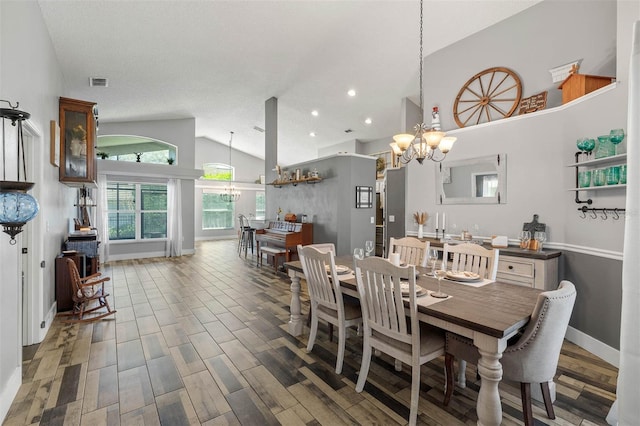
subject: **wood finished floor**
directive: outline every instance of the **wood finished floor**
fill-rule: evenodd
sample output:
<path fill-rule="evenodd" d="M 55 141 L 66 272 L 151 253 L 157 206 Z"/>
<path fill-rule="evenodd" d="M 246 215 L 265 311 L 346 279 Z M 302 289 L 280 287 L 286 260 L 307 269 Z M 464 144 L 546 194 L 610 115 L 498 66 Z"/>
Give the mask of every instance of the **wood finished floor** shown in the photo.
<path fill-rule="evenodd" d="M 114 319 L 79 325 L 55 321 L 43 343 L 24 349 L 23 383 L 3 424 L 8 425 L 38 424 L 49 425 L 189 425 L 282 425 L 407 424 L 411 374 L 406 366 L 400 374 L 394 371 L 392 359 L 374 357 L 365 390 L 360 395 L 354 390 L 361 357 L 361 341 L 352 330 L 348 339 L 343 374 L 334 374 L 336 342 L 329 342 L 326 328 L 321 328 L 313 351 L 306 354 L 307 333 L 295 338 L 287 332 L 290 280 L 283 274 L 276 276 L 268 265 L 257 269 L 255 262 L 238 257 L 234 240 L 198 243 L 195 256 L 115 262 L 103 269 L 112 279 L 112 301 L 118 311 Z M 556 420 L 547 419 L 542 405 L 534 402 L 534 414 L 537 425 L 602 425 L 615 396 L 617 369 L 569 342 L 564 343 L 557 376 Z M 476 425 L 475 406 L 479 384 L 475 378 L 475 367 L 468 366 L 467 389 L 456 388 L 450 405 L 443 408 L 443 357 L 423 366 L 418 423 L 430 425 Z M 522 425 L 519 387 L 508 383 L 500 383 L 505 425 Z"/>

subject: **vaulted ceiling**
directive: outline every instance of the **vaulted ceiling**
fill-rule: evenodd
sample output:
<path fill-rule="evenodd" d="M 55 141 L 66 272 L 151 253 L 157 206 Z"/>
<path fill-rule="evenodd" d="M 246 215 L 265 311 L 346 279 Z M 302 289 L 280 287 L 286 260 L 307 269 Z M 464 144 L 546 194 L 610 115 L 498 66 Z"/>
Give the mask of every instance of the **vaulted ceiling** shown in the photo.
<path fill-rule="evenodd" d="M 365 142 L 389 136 L 400 131 L 400 107 L 402 98 L 409 97 L 418 102 L 419 1 L 415 0 L 221 1 L 105 1 L 38 0 L 63 72 L 66 89 L 65 96 L 98 102 L 101 122 L 195 118 L 196 135 L 226 144 L 234 130 L 233 147 L 264 159 L 264 134 L 255 128 L 264 129 L 264 107 L 266 99 L 278 97 L 278 163 L 285 165 L 315 158 L 319 148 L 355 139 Z M 424 56 L 536 4 L 537 0 L 426 0 L 424 4 Z M 89 87 L 90 77 L 108 78 L 108 87 Z M 356 90 L 356 96 L 346 95 L 349 89 Z"/>

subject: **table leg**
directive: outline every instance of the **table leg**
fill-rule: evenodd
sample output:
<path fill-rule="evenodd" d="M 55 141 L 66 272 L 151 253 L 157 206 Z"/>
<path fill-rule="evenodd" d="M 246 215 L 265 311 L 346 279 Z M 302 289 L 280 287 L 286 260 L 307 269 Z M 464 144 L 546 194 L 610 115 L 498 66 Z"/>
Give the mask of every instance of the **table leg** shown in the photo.
<path fill-rule="evenodd" d="M 478 372 L 481 378 L 481 386 L 479 391 L 477 405 L 478 425 L 487 426 L 497 426 L 501 424 L 502 416 L 502 410 L 498 387 L 503 375 L 502 367 L 499 361 L 506 346 L 506 339 L 497 339 L 484 335 L 479 335 L 474 338 L 474 343 L 478 348 L 481 357 L 478 363 Z"/>
<path fill-rule="evenodd" d="M 301 312 L 300 289 L 300 280 L 301 276 L 298 272 L 288 269 L 288 273 L 291 279 L 291 298 L 290 311 L 289 332 L 294 336 L 302 335 L 303 324 Z"/>

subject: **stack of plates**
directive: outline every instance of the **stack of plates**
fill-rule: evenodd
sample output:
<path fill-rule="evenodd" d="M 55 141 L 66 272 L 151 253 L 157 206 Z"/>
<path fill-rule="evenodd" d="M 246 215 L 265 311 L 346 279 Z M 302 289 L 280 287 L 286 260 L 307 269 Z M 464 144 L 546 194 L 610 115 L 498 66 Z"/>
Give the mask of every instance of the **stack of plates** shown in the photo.
<path fill-rule="evenodd" d="M 401 283 L 401 288 L 402 296 L 404 297 L 408 297 L 409 295 L 409 284 L 404 282 Z M 427 291 L 421 287 L 420 287 L 416 285 L 416 294 L 417 296 L 421 296 L 427 294 Z"/>
<path fill-rule="evenodd" d="M 347 274 L 351 272 L 351 269 L 348 267 L 344 265 L 336 265 L 336 270 L 337 274 L 341 275 L 343 274 Z M 330 266 L 328 265 L 324 266 L 326 267 L 327 272 L 330 272 Z"/>
<path fill-rule="evenodd" d="M 446 277 L 447 279 L 455 281 L 466 282 L 476 282 L 482 279 L 479 274 L 474 273 L 465 271 L 459 272 L 448 271 Z"/>

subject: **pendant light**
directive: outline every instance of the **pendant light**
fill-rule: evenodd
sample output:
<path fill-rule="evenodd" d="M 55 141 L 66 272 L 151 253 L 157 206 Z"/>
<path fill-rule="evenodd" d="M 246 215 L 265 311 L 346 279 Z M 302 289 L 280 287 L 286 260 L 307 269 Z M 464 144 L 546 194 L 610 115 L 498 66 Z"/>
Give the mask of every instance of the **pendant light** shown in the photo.
<path fill-rule="evenodd" d="M 36 216 L 40 207 L 36 199 L 26 192 L 34 186 L 34 183 L 26 182 L 26 170 L 24 146 L 22 122 L 30 117 L 29 113 L 18 110 L 19 102 L 14 107 L 9 101 L 0 100 L 9 104 L 10 108 L 0 108 L 0 118 L 2 118 L 2 179 L 0 183 L 0 223 L 3 227 L 3 231 L 9 235 L 11 246 L 16 244 L 15 236 L 22 231 L 22 227 Z M 16 181 L 7 180 L 7 161 L 6 120 L 10 121 L 12 126 L 17 129 L 16 146 L 17 157 L 16 162 Z M 23 181 L 20 180 L 21 164 L 22 168 Z"/>
<path fill-rule="evenodd" d="M 229 185 L 220 196 L 223 201 L 229 203 L 237 201 L 240 197 L 241 193 L 235 189 L 231 182 L 233 178 L 233 169 L 231 165 L 232 141 L 234 132 L 231 131 L 229 146 L 229 170 L 230 174 L 229 179 Z"/>

